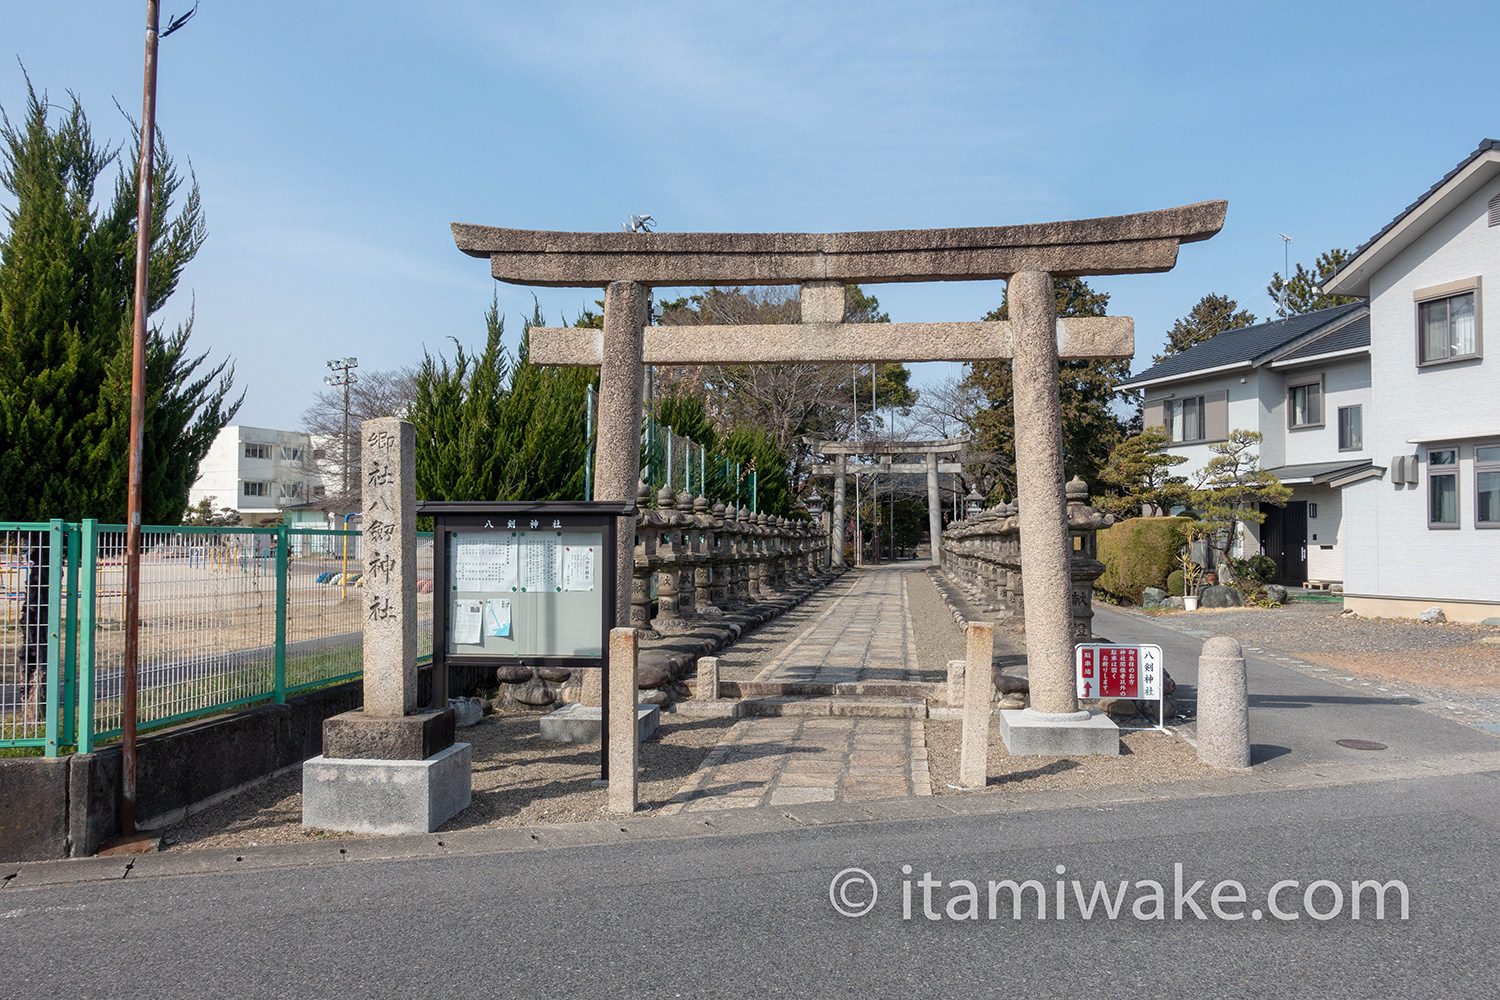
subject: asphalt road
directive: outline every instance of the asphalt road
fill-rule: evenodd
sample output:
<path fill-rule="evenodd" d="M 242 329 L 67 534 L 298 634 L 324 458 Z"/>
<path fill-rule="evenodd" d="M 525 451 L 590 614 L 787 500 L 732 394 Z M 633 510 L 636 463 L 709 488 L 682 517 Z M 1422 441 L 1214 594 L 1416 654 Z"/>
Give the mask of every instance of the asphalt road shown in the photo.
<path fill-rule="evenodd" d="M 1294 791 L 816 827 L 741 836 L 698 837 L 424 859 L 152 876 L 0 890 L 0 944 L 6 956 L 0 994 L 6 997 L 409 997 L 430 993 L 474 997 L 1161 996 L 1214 997 L 1492 997 L 1498 948 L 1492 918 L 1500 907 L 1492 858 L 1500 835 L 1500 788 L 1495 772 Z M 1163 883 L 1164 920 L 1138 920 L 1125 914 L 1152 891 L 1132 888 L 1119 919 L 1080 919 L 1070 885 L 1064 919 L 1035 920 L 1033 891 L 1016 921 L 1004 892 L 994 921 L 984 903 L 988 880 L 1035 878 L 1054 892 L 1059 864 L 1069 879 Z M 1227 878 L 1245 884 L 1249 902 L 1220 909 L 1249 914 L 1278 880 L 1296 879 L 1276 900 L 1283 914 L 1303 911 L 1303 888 L 1321 878 L 1343 885 L 1344 910 L 1330 920 L 1216 919 L 1209 896 Z M 829 900 L 830 879 L 850 865 L 870 871 L 881 888 L 873 910 L 863 918 L 840 917 Z M 1408 920 L 1390 895 L 1385 920 L 1348 917 L 1351 879 L 1403 880 L 1410 890 Z M 973 880 L 982 892 L 979 921 L 946 919 L 954 879 Z M 1175 864 L 1183 865 L 1184 887 L 1207 880 L 1181 918 L 1175 917 Z M 945 885 L 932 893 L 939 920 L 926 919 L 919 877 L 927 871 Z M 902 919 L 902 865 L 912 865 L 912 916 Z M 1311 902 L 1319 914 L 1333 909 L 1332 889 L 1321 888 Z M 857 885 L 847 895 L 856 904 L 869 898 Z"/>

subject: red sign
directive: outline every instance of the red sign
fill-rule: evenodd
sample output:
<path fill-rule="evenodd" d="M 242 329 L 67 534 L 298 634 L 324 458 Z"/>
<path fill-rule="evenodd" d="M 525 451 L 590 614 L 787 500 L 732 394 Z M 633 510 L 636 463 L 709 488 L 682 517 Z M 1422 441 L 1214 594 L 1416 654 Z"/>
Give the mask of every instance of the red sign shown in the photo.
<path fill-rule="evenodd" d="M 1118 698 L 1150 700 L 1160 698 L 1160 676 L 1161 652 L 1158 646 L 1112 645 L 1090 644 L 1076 647 L 1077 694 L 1081 698 Z"/>

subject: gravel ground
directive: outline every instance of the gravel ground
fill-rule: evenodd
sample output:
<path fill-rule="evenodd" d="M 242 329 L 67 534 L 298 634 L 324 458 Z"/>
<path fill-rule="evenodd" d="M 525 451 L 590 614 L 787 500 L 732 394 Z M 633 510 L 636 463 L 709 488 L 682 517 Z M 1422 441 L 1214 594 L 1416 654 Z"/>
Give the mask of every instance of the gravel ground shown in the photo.
<path fill-rule="evenodd" d="M 925 671 L 946 671 L 948 660 L 965 658 L 967 654 L 965 638 L 959 629 L 950 609 L 928 573 L 924 571 L 912 571 L 906 575 L 909 618 L 913 634 L 913 647 L 916 651 L 919 665 Z"/>
<path fill-rule="evenodd" d="M 474 746 L 473 804 L 441 830 L 489 829 L 600 819 L 607 790 L 590 785 L 598 775 L 598 744 L 564 744 L 541 741 L 538 730 L 539 713 L 506 713 L 488 717 L 477 726 L 459 731 L 459 739 Z M 330 836 L 301 828 L 301 769 L 275 778 L 194 815 L 164 831 L 169 848 L 232 847 L 295 843 Z M 733 723 L 731 719 L 666 720 L 652 738 L 641 745 L 640 801 L 656 807 L 666 804 Z"/>
<path fill-rule="evenodd" d="M 1179 737 L 1156 730 L 1122 733 L 1120 756 L 1050 757 L 1009 755 L 997 727 L 992 725 L 989 743 L 987 794 L 1002 789 L 1009 792 L 1100 788 L 1123 785 L 1137 786 L 1210 777 L 1220 773 L 1197 762 L 1195 750 Z M 958 783 L 962 722 L 928 720 L 927 742 L 933 794 L 953 794 L 958 791 L 948 786 Z"/>

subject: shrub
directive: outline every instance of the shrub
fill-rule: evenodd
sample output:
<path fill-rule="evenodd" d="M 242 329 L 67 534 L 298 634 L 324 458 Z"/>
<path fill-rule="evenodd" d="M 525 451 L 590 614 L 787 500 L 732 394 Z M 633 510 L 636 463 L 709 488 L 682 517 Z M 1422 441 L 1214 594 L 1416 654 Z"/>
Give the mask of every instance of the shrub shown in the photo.
<path fill-rule="evenodd" d="M 1277 566 L 1274 560 L 1263 554 L 1259 554 L 1244 560 L 1231 558 L 1230 562 L 1237 578 L 1243 583 L 1249 584 L 1260 583 L 1268 583 L 1274 581 L 1277 571 Z"/>
<path fill-rule="evenodd" d="M 1184 596 L 1185 590 L 1185 580 L 1183 572 L 1179 569 L 1171 572 L 1168 576 L 1166 582 L 1166 589 L 1169 596 L 1175 596 L 1179 597 Z"/>
<path fill-rule="evenodd" d="M 1124 521 L 1098 532 L 1098 557 L 1107 567 L 1097 583 L 1098 589 L 1113 596 L 1140 604 L 1144 587 L 1163 587 L 1184 544 L 1184 527 L 1189 519 L 1184 517 L 1141 517 Z"/>

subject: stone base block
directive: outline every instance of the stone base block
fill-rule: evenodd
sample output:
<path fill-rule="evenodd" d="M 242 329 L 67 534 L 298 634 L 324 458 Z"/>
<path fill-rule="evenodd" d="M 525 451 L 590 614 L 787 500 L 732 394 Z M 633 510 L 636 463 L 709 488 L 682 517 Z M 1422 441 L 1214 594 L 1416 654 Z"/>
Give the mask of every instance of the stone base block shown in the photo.
<path fill-rule="evenodd" d="M 1119 755 L 1119 727 L 1103 712 L 1089 711 L 1060 715 L 1039 713 L 1030 708 L 1017 710 L 1002 710 L 998 712 L 1000 733 L 1009 752 L 1014 755 L 1072 756 L 1092 755 Z"/>
<path fill-rule="evenodd" d="M 579 704 L 570 704 L 543 717 L 540 721 L 540 734 L 542 739 L 555 742 L 578 743 L 596 742 L 600 739 L 602 728 L 602 712 L 600 707 L 592 707 Z M 657 706 L 641 704 L 637 709 L 637 740 L 644 741 L 658 729 L 661 713 Z"/>
<path fill-rule="evenodd" d="M 398 717 L 369 717 L 360 709 L 327 718 L 323 725 L 323 756 L 332 759 L 365 759 L 407 761 L 425 761 L 455 743 L 455 717 L 452 709 L 421 711 Z"/>
<path fill-rule="evenodd" d="M 472 753 L 470 744 L 456 743 L 426 760 L 335 759 L 320 755 L 303 763 L 303 828 L 367 834 L 403 834 L 431 832 L 471 804 Z"/>

